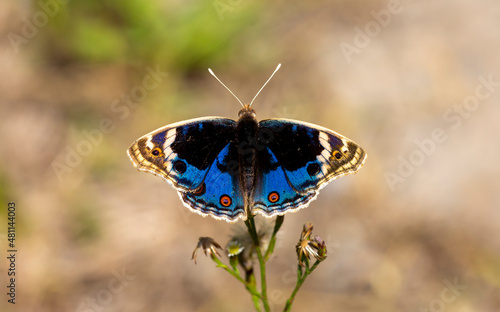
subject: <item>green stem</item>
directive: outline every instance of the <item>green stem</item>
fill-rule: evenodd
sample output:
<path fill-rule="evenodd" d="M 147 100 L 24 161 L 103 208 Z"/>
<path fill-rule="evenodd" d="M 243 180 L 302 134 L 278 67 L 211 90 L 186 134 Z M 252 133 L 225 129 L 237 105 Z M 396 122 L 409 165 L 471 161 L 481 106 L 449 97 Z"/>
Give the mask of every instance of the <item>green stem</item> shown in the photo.
<path fill-rule="evenodd" d="M 252 301 L 257 312 L 261 312 L 261 308 L 260 305 L 261 297 L 259 293 L 259 296 L 252 294 Z M 248 284 L 252 286 L 254 290 L 255 288 L 256 290 L 256 283 L 254 274 L 253 273 L 248 276 L 247 275 Z"/>
<path fill-rule="evenodd" d="M 280 216 L 279 214 L 276 219 L 274 229 L 270 240 L 269 245 L 265 253 L 264 257 L 266 261 L 270 259 L 269 258 L 274 250 L 275 245 L 276 241 L 276 235 L 284 221 L 284 216 L 282 215 Z"/>
<path fill-rule="evenodd" d="M 225 270 L 245 285 L 246 289 L 252 294 L 252 297 L 256 297 L 260 299 L 262 299 L 262 297 L 260 293 L 256 290 L 255 285 L 254 283 L 246 282 L 241 276 L 238 271 L 231 270 L 228 266 L 223 263 L 214 255 L 213 255 L 211 259 L 217 263 L 217 267 L 223 268 Z M 258 310 L 260 311 L 260 307 Z"/>
<path fill-rule="evenodd" d="M 255 250 L 257 255 L 260 268 L 261 278 L 261 299 L 264 306 L 264 311 L 269 312 L 270 310 L 267 295 L 266 272 L 265 261 L 260 247 L 260 243 L 255 224 L 254 217 L 250 217 L 244 222 L 247 226 L 250 235 L 254 243 Z"/>
<path fill-rule="evenodd" d="M 307 259 L 306 259 L 305 263 L 306 263 L 305 269 L 303 275 L 302 272 L 302 268 L 299 263 L 299 266 L 298 264 L 297 277 L 297 282 L 295 287 L 287 302 L 283 311 L 287 312 L 291 311 L 291 306 L 294 300 L 296 294 L 308 276 L 310 274 L 315 270 L 321 261 L 316 261 L 310 269 L 309 267 L 309 263 Z"/>

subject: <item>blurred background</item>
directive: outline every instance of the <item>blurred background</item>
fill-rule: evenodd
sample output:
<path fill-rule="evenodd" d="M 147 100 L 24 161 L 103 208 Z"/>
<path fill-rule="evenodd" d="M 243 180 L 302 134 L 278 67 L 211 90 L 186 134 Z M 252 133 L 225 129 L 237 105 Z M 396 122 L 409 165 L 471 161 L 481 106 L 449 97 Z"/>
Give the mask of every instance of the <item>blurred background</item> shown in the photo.
<path fill-rule="evenodd" d="M 240 105 L 207 71 L 208 66 L 245 102 L 249 102 L 280 61 L 283 66 L 253 105 L 259 119 L 285 117 L 322 125 L 355 140 L 369 153 L 361 172 L 333 181 L 308 208 L 286 216 L 273 259 L 269 263 L 269 293 L 274 311 L 281 311 L 295 284 L 296 246 L 304 222 L 313 221 L 316 233 L 327 241 L 329 257 L 304 284 L 296 299 L 294 311 L 452 311 L 465 312 L 500 311 L 500 194 L 499 180 L 500 85 L 500 3 L 492 0 L 394 1 L 280 1 L 276 2 L 232 0 L 194 1 L 1 0 L 0 5 L 0 250 L 1 311 L 253 311 L 250 298 L 241 284 L 201 255 L 196 266 L 190 258 L 199 236 L 211 236 L 223 246 L 241 225 L 201 217 L 184 209 L 174 189 L 158 177 L 135 170 L 125 152 L 137 138 L 161 126 L 186 119 L 207 116 L 223 116 L 236 119 Z M 17 203 L 17 296 L 15 306 L 7 302 L 7 202 Z"/>

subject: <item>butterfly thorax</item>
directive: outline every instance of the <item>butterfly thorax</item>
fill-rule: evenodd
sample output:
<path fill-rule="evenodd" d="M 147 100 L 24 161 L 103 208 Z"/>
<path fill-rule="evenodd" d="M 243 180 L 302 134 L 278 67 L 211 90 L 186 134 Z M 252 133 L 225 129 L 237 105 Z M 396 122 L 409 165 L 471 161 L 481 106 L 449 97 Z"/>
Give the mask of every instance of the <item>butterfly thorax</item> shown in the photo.
<path fill-rule="evenodd" d="M 245 195 L 246 201 L 246 206 L 248 207 L 250 197 L 251 199 L 255 183 L 256 154 L 256 143 L 259 125 L 255 117 L 255 111 L 247 105 L 239 112 L 239 118 L 237 122 L 237 134 L 240 181 L 242 189 Z"/>

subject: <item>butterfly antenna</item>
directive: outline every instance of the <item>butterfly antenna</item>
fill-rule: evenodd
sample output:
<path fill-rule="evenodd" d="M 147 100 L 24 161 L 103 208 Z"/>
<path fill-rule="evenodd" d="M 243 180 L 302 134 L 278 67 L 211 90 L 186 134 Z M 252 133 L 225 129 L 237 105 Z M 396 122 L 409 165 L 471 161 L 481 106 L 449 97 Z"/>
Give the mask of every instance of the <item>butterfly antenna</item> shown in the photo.
<path fill-rule="evenodd" d="M 276 72 L 280 69 L 281 65 L 281 63 L 280 62 L 272 74 L 269 78 L 264 84 L 254 97 L 250 103 L 249 106 L 251 106 L 254 101 L 263 89 L 272 78 Z"/>
<path fill-rule="evenodd" d="M 217 81 L 225 87 L 238 101 L 241 105 L 242 106 L 244 107 L 243 103 L 240 100 L 224 83 L 216 76 L 210 68 L 208 68 L 208 70 L 212 76 L 213 75 L 217 80 Z"/>

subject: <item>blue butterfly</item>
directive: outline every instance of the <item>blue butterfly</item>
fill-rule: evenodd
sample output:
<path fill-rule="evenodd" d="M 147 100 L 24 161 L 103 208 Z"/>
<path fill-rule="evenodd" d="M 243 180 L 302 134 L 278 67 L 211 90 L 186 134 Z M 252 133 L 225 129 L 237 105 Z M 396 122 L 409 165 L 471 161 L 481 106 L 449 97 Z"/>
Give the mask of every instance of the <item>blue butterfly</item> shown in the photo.
<path fill-rule="evenodd" d="M 130 146 L 127 152 L 137 170 L 147 171 L 162 177 L 176 189 L 184 205 L 192 211 L 204 216 L 208 215 L 231 222 L 241 219 L 245 220 L 256 213 L 269 217 L 304 208 L 317 197 L 319 190 L 329 182 L 344 175 L 357 172 L 362 166 L 366 158 L 364 150 L 351 140 L 329 129 L 299 121 L 283 119 L 268 119 L 257 122 L 255 111 L 250 107 L 253 101 L 278 69 L 279 64 L 275 71 L 254 98 L 250 104 L 243 105 L 237 121 L 221 117 L 206 117 L 184 121 L 165 126 L 141 137 Z M 211 71 L 209 72 L 234 95 Z"/>

